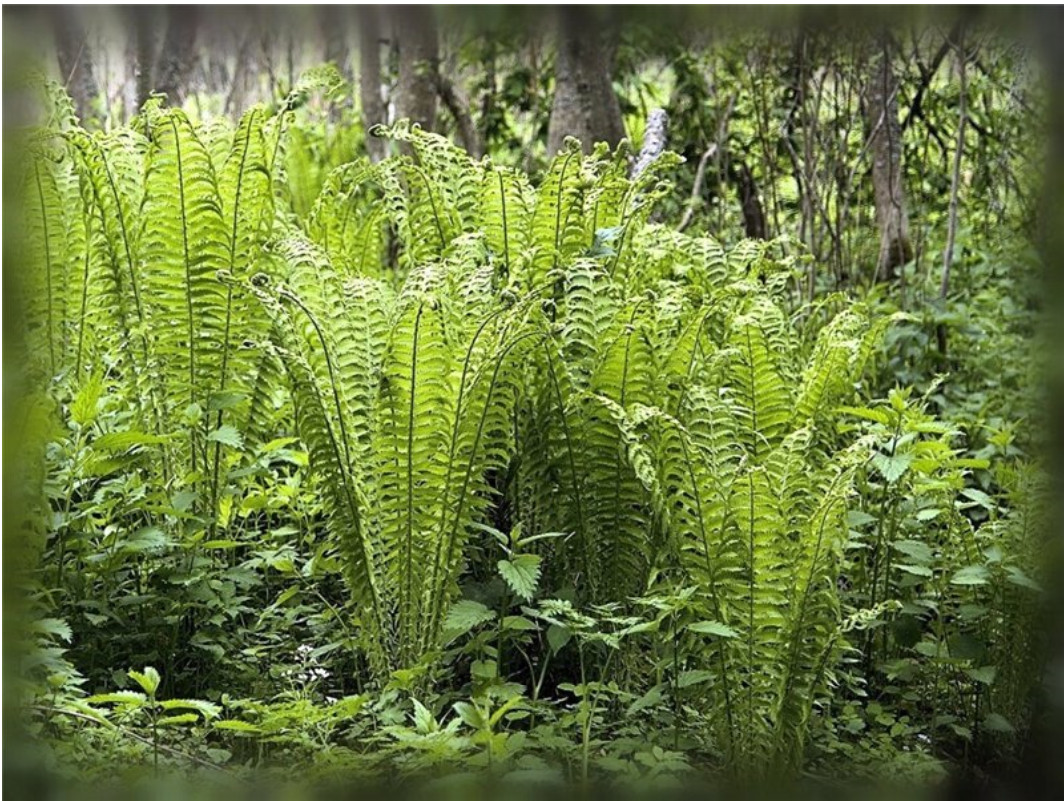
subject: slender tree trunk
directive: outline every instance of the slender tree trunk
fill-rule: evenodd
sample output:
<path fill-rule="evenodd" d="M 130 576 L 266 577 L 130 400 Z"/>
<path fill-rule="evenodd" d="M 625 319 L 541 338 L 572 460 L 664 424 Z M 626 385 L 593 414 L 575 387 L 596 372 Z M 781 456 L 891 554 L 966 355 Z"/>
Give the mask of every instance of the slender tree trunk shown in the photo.
<path fill-rule="evenodd" d="M 902 151 L 901 128 L 898 117 L 897 86 L 892 64 L 893 49 L 888 34 L 883 33 L 879 40 L 878 52 L 873 56 L 866 92 L 866 106 L 869 149 L 873 160 L 873 179 L 876 219 L 880 234 L 880 247 L 876 271 L 876 279 L 893 280 L 897 275 L 897 269 L 911 259 L 913 253 L 910 238 L 908 217 L 902 181 Z"/>
<path fill-rule="evenodd" d="M 948 294 L 956 236 L 958 213 L 961 162 L 963 157 L 965 131 L 967 123 L 967 89 L 966 56 L 964 45 L 964 33 L 962 27 L 957 34 L 957 49 L 959 60 L 959 75 L 960 91 L 958 129 L 951 176 L 947 240 L 943 260 L 943 267 L 940 285 L 939 298 L 944 301 Z M 947 338 L 945 326 L 940 322 L 936 331 L 938 348 L 941 355 L 945 357 L 947 353 Z"/>
<path fill-rule="evenodd" d="M 615 147 L 624 137 L 625 133 L 619 102 L 613 89 L 611 77 L 614 42 L 612 30 L 595 11 L 586 7 L 570 6 L 559 8 L 557 12 L 555 75 L 555 89 L 548 129 L 548 152 L 552 154 L 561 149 L 567 136 L 578 138 L 587 153 L 596 142 L 604 141 Z"/>
<path fill-rule="evenodd" d="M 199 9 L 195 6 L 171 6 L 167 8 L 168 22 L 165 38 L 158 60 L 156 75 L 155 88 L 158 92 L 165 93 L 171 106 L 179 106 L 183 101 L 187 93 L 187 84 L 196 63 L 196 45 Z"/>
<path fill-rule="evenodd" d="M 435 75 L 438 69 L 439 56 L 438 41 L 434 10 L 429 6 L 398 9 L 394 14 L 394 28 L 398 39 L 399 59 L 399 73 L 396 103 L 398 117 L 407 119 L 430 131 L 435 129 L 437 105 L 437 90 Z"/>
<path fill-rule="evenodd" d="M 79 119 L 86 124 L 100 115 L 96 106 L 100 93 L 95 75 L 93 59 L 86 32 L 79 16 L 79 9 L 69 6 L 52 6 L 50 15 L 55 38 L 60 81 L 64 85 L 74 102 Z"/>
<path fill-rule="evenodd" d="M 321 6 L 320 11 L 320 20 L 325 46 L 325 61 L 334 63 L 346 80 L 351 80 L 350 56 L 348 46 L 348 25 L 349 19 L 348 12 L 340 6 Z M 371 7 L 364 7 L 364 11 L 376 11 Z"/>
<path fill-rule="evenodd" d="M 366 137 L 366 148 L 371 159 L 375 164 L 386 156 L 386 142 L 369 134 L 373 127 L 387 122 L 386 111 L 381 92 L 381 61 L 380 57 L 381 39 L 380 12 L 376 6 L 363 6 L 358 9 L 360 70 L 359 83 L 363 129 Z"/>

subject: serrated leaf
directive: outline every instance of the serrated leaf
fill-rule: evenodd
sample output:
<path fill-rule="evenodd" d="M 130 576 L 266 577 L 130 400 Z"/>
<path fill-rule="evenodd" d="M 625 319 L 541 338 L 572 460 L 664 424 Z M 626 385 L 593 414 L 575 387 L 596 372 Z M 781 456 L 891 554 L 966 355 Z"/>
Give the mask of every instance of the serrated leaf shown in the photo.
<path fill-rule="evenodd" d="M 159 703 L 160 707 L 165 710 L 173 710 L 186 709 L 195 711 L 207 719 L 215 718 L 221 712 L 221 708 L 217 705 L 207 701 L 196 699 L 169 699 Z"/>
<path fill-rule="evenodd" d="M 94 704 L 115 704 L 127 706 L 140 706 L 147 702 L 147 698 L 144 694 L 133 691 L 114 691 L 116 692 L 92 695 L 86 699 L 87 703 Z"/>
<path fill-rule="evenodd" d="M 872 464 L 889 484 L 895 484 L 909 468 L 913 460 L 912 454 L 896 454 L 892 456 L 880 453 L 875 453 L 872 458 Z"/>
<path fill-rule="evenodd" d="M 69 625 L 63 620 L 56 618 L 42 618 L 32 622 L 31 627 L 34 632 L 41 634 L 48 634 L 59 638 L 68 643 L 72 640 L 72 631 Z"/>
<path fill-rule="evenodd" d="M 444 626 L 448 639 L 453 639 L 464 634 L 479 625 L 495 618 L 495 613 L 479 602 L 467 599 L 462 599 L 453 604 L 446 617 Z"/>
<path fill-rule="evenodd" d="M 150 666 L 145 668 L 143 672 L 133 670 L 129 670 L 127 674 L 133 680 L 138 683 L 148 696 L 153 697 L 155 694 L 161 682 L 161 677 L 155 668 Z"/>
<path fill-rule="evenodd" d="M 531 600 L 537 588 L 540 575 L 540 569 L 541 557 L 533 554 L 519 554 L 512 560 L 499 560 L 498 565 L 499 572 L 514 593 L 526 601 Z"/>
<path fill-rule="evenodd" d="M 208 441 L 217 442 L 236 449 L 240 449 L 243 443 L 241 436 L 237 429 L 231 425 L 225 424 L 212 431 L 207 437 Z"/>
<path fill-rule="evenodd" d="M 717 621 L 702 621 L 688 625 L 687 630 L 701 634 L 707 634 L 718 637 L 725 638 L 735 638 L 739 636 L 735 630 L 724 624 Z"/>

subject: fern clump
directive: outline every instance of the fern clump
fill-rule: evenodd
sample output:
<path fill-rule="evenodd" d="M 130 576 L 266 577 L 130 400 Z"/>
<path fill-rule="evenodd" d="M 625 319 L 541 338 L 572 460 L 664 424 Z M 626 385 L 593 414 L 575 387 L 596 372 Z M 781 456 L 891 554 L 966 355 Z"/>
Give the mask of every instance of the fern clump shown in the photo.
<path fill-rule="evenodd" d="M 838 587 L 849 495 L 866 446 L 839 436 L 833 411 L 851 398 L 883 324 L 848 304 L 811 338 L 795 321 L 791 264 L 769 243 L 747 243 L 727 251 L 712 239 L 687 237 L 653 221 L 654 204 L 667 189 L 661 178 L 677 158 L 667 155 L 630 180 L 626 148 L 583 155 L 574 142 L 557 155 L 536 185 L 520 172 L 473 159 L 446 140 L 402 123 L 385 131 L 403 151 L 375 165 L 361 159 L 333 169 L 304 218 L 288 205 L 286 139 L 293 107 L 249 109 L 234 129 L 193 123 L 185 113 L 151 100 L 135 128 L 105 135 L 68 127 L 36 140 L 25 178 L 28 248 L 38 289 L 31 313 L 43 371 L 72 399 L 109 376 L 138 431 L 128 448 L 158 447 L 162 458 L 127 465 L 183 501 L 166 522 L 192 532 L 195 544 L 232 526 L 251 450 L 291 434 L 305 447 L 329 541 L 341 557 L 360 645 L 374 679 L 434 672 L 464 596 L 463 577 L 505 542 L 504 577 L 510 592 L 530 601 L 539 585 L 578 603 L 631 611 L 640 597 L 684 592 L 686 616 L 676 635 L 705 676 L 696 705 L 707 737 L 728 764 L 767 774 L 798 769 L 809 724 L 843 644 Z"/>

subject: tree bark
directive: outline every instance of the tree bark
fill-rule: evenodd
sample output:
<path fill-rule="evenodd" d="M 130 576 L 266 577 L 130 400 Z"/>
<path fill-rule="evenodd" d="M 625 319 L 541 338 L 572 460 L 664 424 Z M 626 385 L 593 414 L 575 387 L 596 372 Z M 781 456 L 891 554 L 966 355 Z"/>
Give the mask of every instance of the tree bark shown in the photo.
<path fill-rule="evenodd" d="M 381 92 L 381 62 L 380 57 L 381 33 L 379 8 L 372 6 L 363 6 L 358 9 L 359 35 L 359 53 L 360 65 L 359 84 L 362 120 L 367 150 L 371 160 L 375 163 L 381 161 L 386 155 L 386 142 L 369 134 L 373 127 L 387 122 L 386 111 Z"/>
<path fill-rule="evenodd" d="M 137 113 L 150 96 L 152 91 L 154 80 L 153 74 L 155 57 L 154 48 L 154 18 L 155 8 L 132 8 L 130 12 L 133 18 L 133 32 L 135 48 L 136 106 L 132 113 Z"/>
<path fill-rule="evenodd" d="M 155 90 L 166 94 L 170 106 L 180 106 L 187 93 L 187 84 L 196 60 L 196 43 L 199 9 L 194 6 L 171 6 L 167 8 L 168 24 L 163 46 L 159 55 L 156 73 Z"/>
<path fill-rule="evenodd" d="M 872 61 L 866 92 L 866 110 L 869 148 L 873 161 L 873 179 L 876 219 L 880 234 L 880 246 L 875 278 L 891 281 L 897 277 L 897 269 L 912 258 L 913 252 L 910 238 L 908 217 L 902 181 L 902 151 L 901 128 L 898 117 L 897 84 L 892 65 L 893 49 L 888 35 L 884 33 L 879 40 L 878 51 Z"/>
<path fill-rule="evenodd" d="M 615 147 L 625 136 L 620 105 L 611 81 L 612 59 L 615 42 L 612 29 L 591 8 L 572 6 L 558 8 L 556 39 L 555 90 L 548 128 L 548 152 L 552 154 L 561 149 L 567 136 L 573 136 L 579 139 L 585 152 L 589 152 L 595 143 L 604 141 Z"/>
<path fill-rule="evenodd" d="M 940 301 L 945 301 L 948 296 L 958 220 L 958 207 L 961 165 L 963 159 L 965 130 L 967 121 L 967 95 L 966 52 L 964 46 L 964 30 L 962 26 L 957 33 L 956 45 L 959 61 L 959 81 L 960 85 L 958 129 L 951 175 L 947 241 L 944 253 L 939 295 Z M 947 356 L 947 338 L 945 325 L 940 322 L 935 330 L 939 352 L 942 357 Z"/>
<path fill-rule="evenodd" d="M 79 10 L 70 6 L 53 6 L 49 12 L 55 39 L 60 79 L 73 100 L 79 118 L 84 125 L 99 116 L 96 106 L 100 93 L 95 74 L 93 59 L 86 32 L 79 16 Z"/>
<path fill-rule="evenodd" d="M 347 81 L 352 78 L 348 45 L 348 13 L 339 6 L 321 6 L 320 11 L 320 20 L 325 46 L 325 61 L 333 63 Z M 373 11 L 373 8 L 366 7 L 366 11 Z"/>
<path fill-rule="evenodd" d="M 399 72 L 396 103 L 398 117 L 408 119 L 428 131 L 434 130 L 437 110 L 437 88 L 435 78 L 439 60 L 438 39 L 434 12 L 431 7 L 411 7 L 397 10 L 394 17 L 399 53 Z"/>
<path fill-rule="evenodd" d="M 745 233 L 748 238 L 759 239 L 767 239 L 767 234 L 764 211 L 760 199 L 758 188 L 749 166 L 744 162 L 740 162 L 737 171 L 737 181 L 739 190 Z"/>

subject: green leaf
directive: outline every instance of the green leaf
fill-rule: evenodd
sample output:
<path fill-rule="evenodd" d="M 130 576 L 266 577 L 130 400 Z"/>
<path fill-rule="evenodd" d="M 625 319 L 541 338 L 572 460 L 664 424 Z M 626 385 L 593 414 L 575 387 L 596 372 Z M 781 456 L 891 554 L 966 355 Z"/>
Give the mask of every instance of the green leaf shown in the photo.
<path fill-rule="evenodd" d="M 990 713 L 983 719 L 983 726 L 986 730 L 994 732 L 1012 734 L 1015 730 L 1011 723 L 1004 717 L 998 713 Z"/>
<path fill-rule="evenodd" d="M 460 719 L 473 729 L 480 730 L 487 721 L 486 720 L 478 707 L 473 704 L 466 702 L 456 702 L 453 707 Z"/>
<path fill-rule="evenodd" d="M 132 670 L 128 670 L 128 676 L 140 685 L 145 692 L 150 698 L 154 696 L 161 682 L 161 677 L 155 668 L 149 666 L 145 668 L 143 672 Z"/>
<path fill-rule="evenodd" d="M 1006 577 L 1009 582 L 1015 585 L 1036 591 L 1041 592 L 1042 588 L 1037 582 L 1032 579 L 1022 570 L 1018 567 L 1012 566 L 1006 567 Z"/>
<path fill-rule="evenodd" d="M 916 540 L 907 539 L 905 540 L 900 540 L 894 543 L 894 548 L 907 556 L 915 562 L 919 564 L 928 564 L 932 562 L 933 558 L 933 554 L 930 548 L 926 543 Z"/>
<path fill-rule="evenodd" d="M 103 381 L 99 374 L 94 374 L 82 384 L 70 407 L 70 420 L 83 428 L 94 422 L 97 416 L 98 404 L 104 390 Z"/>
<path fill-rule="evenodd" d="M 135 447 L 147 445 L 156 445 L 166 442 L 167 438 L 163 436 L 147 434 L 139 431 L 114 431 L 102 435 L 93 441 L 92 446 L 94 450 L 112 452 L 125 451 Z"/>
<path fill-rule="evenodd" d="M 681 673 L 677 682 L 677 686 L 681 689 L 703 683 L 717 676 L 713 671 L 703 670 L 689 670 Z"/>
<path fill-rule="evenodd" d="M 626 714 L 631 715 L 647 708 L 652 707 L 660 703 L 663 698 L 665 687 L 663 684 L 657 684 L 652 687 L 644 694 L 630 705 L 627 710 Z"/>
<path fill-rule="evenodd" d="M 502 560 L 498 562 L 498 570 L 513 592 L 526 601 L 531 600 L 537 588 L 540 575 L 541 556 L 532 554 L 519 554 L 512 560 Z"/>
<path fill-rule="evenodd" d="M 258 734 L 262 730 L 257 726 L 242 720 L 222 720 L 214 723 L 214 728 L 226 731 L 230 731 L 241 734 Z"/>
<path fill-rule="evenodd" d="M 159 706 L 166 711 L 185 709 L 191 710 L 198 713 L 208 720 L 218 716 L 222 709 L 217 705 L 210 702 L 198 699 L 171 699 L 160 702 Z"/>
<path fill-rule="evenodd" d="M 897 569 L 914 575 L 930 578 L 933 577 L 933 571 L 929 568 L 923 565 L 915 565 L 898 563 L 893 566 Z"/>
<path fill-rule="evenodd" d="M 469 631 L 479 625 L 495 618 L 495 613 L 479 602 L 467 599 L 462 599 L 453 604 L 446 617 L 444 626 L 448 639 L 454 639 Z"/>
<path fill-rule="evenodd" d="M 553 624 L 548 627 L 546 637 L 552 653 L 557 654 L 570 640 L 572 636 L 572 632 L 568 627 L 557 624 Z"/>
<path fill-rule="evenodd" d="M 959 569 L 952 577 L 950 581 L 951 584 L 963 586 L 970 586 L 983 585 L 987 583 L 990 576 L 989 570 L 984 565 L 971 565 Z"/>
<path fill-rule="evenodd" d="M 157 725 L 164 726 L 179 725 L 189 723 L 196 723 L 200 719 L 198 715 L 194 713 L 185 713 L 180 715 L 166 716 L 158 718 Z"/>
<path fill-rule="evenodd" d="M 701 621 L 686 626 L 689 631 L 701 634 L 708 634 L 716 637 L 727 638 L 736 638 L 740 635 L 735 630 L 724 624 L 716 621 Z"/>
<path fill-rule="evenodd" d="M 126 706 L 141 706 L 148 700 L 144 694 L 133 691 L 117 691 L 109 693 L 99 694 L 91 696 L 86 699 L 87 703 L 92 704 L 116 704 Z"/>
<path fill-rule="evenodd" d="M 514 631 L 530 631 L 537 630 L 538 626 L 534 622 L 523 616 L 517 615 L 508 615 L 503 620 L 503 629 Z"/>
<path fill-rule="evenodd" d="M 872 464 L 888 483 L 893 484 L 899 480 L 909 468 L 913 460 L 912 455 L 906 453 L 890 456 L 877 452 L 872 458 Z"/>
<path fill-rule="evenodd" d="M 976 668 L 969 668 L 964 672 L 973 680 L 986 685 L 992 685 L 995 679 L 997 670 L 996 666 L 984 666 Z"/>
<path fill-rule="evenodd" d="M 69 625 L 63 620 L 56 618 L 42 618 L 32 622 L 31 627 L 35 633 L 51 635 L 59 638 L 68 643 L 72 640 L 72 631 Z"/>
<path fill-rule="evenodd" d="M 242 438 L 236 428 L 231 425 L 225 424 L 212 431 L 207 437 L 208 441 L 216 442 L 238 449 L 242 448 Z"/>

